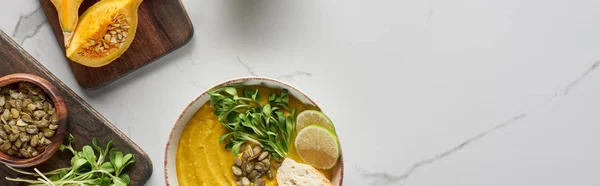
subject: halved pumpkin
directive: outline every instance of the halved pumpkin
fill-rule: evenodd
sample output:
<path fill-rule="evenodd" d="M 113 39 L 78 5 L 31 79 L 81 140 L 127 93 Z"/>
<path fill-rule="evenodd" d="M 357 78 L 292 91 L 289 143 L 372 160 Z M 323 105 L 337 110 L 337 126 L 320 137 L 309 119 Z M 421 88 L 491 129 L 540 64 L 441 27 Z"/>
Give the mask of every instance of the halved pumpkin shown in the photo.
<path fill-rule="evenodd" d="M 138 20 L 138 8 L 143 0 L 103 0 L 98 2 L 85 11 L 80 18 L 79 23 L 71 41 L 66 51 L 66 56 L 70 59 L 85 66 L 94 67 L 100 67 L 108 64 L 122 55 L 128 48 L 131 44 L 135 36 Z"/>
<path fill-rule="evenodd" d="M 78 11 L 81 4 L 84 0 L 51 0 L 51 1 L 57 10 L 60 25 L 63 32 L 64 40 L 65 47 L 68 47 L 74 31 L 77 25 L 79 16 Z"/>

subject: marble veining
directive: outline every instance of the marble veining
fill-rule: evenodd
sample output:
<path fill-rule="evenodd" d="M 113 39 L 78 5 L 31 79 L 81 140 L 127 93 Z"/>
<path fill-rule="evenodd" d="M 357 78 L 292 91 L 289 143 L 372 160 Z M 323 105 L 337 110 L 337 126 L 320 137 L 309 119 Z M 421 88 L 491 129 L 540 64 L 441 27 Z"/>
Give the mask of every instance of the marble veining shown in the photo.
<path fill-rule="evenodd" d="M 38 7 L 36 10 L 28 14 L 23 15 L 19 16 L 19 18 L 12 34 L 12 36 L 21 46 L 28 39 L 35 37 L 38 33 L 42 27 L 48 23 L 47 19 L 41 7 Z"/>
<path fill-rule="evenodd" d="M 277 79 L 288 80 L 292 80 L 296 77 L 301 76 L 305 76 L 309 77 L 313 75 L 312 73 L 303 71 L 294 71 L 294 72 L 287 74 L 280 75 L 275 77 Z M 238 57 L 237 56 L 237 61 L 243 66 L 250 75 L 255 76 L 259 76 L 254 70 L 254 69 L 245 63 Z"/>
<path fill-rule="evenodd" d="M 428 0 L 428 9 L 429 7 L 428 16 L 428 23 L 430 27 L 432 24 L 433 13 L 434 13 L 433 7 L 433 3 L 432 1 L 434 0 Z"/>
<path fill-rule="evenodd" d="M 344 3 L 314 0 L 299 1 L 253 0 L 209 1 L 182 0 L 196 31 L 187 45 L 99 90 L 87 91 L 78 86 L 41 8 L 38 0 L 20 0 L 2 4 L 0 8 L 0 27 L 59 78 L 146 151 L 154 163 L 154 172 L 146 186 L 164 185 L 163 168 L 164 149 L 171 127 L 187 104 L 213 85 L 232 78 L 246 76 L 268 76 L 290 82 L 317 101 L 335 123 L 344 154 L 345 169 L 344 185 L 487 186 L 561 186 L 565 185 L 600 186 L 595 170 L 600 166 L 599 132 L 600 86 L 599 62 L 592 62 L 600 59 L 600 27 L 596 23 L 600 13 L 598 0 L 582 0 L 577 2 L 532 0 L 482 1 L 463 0 L 449 1 L 424 0 L 408 1 L 369 1 L 349 0 Z M 391 153 L 379 153 L 392 147 Z"/>
<path fill-rule="evenodd" d="M 250 75 L 254 76 L 258 76 L 258 74 L 254 71 L 255 70 L 243 62 L 242 61 L 239 57 L 237 57 L 237 61 L 243 66 Z"/>
<path fill-rule="evenodd" d="M 430 165 L 466 147 L 470 144 L 476 142 L 484 137 L 488 134 L 518 122 L 529 115 L 540 109 L 542 109 L 556 99 L 563 96 L 567 96 L 571 90 L 577 86 L 582 81 L 591 73 L 595 71 L 598 66 L 600 66 L 600 61 L 596 61 L 583 73 L 576 79 L 572 81 L 566 86 L 553 94 L 553 96 L 549 98 L 541 104 L 526 112 L 514 116 L 502 122 L 495 125 L 495 126 L 467 139 L 461 143 L 433 156 L 421 160 L 415 163 L 411 166 L 403 173 L 399 175 L 394 175 L 387 172 L 372 172 L 356 167 L 357 171 L 362 172 L 361 176 L 367 179 L 372 179 L 374 185 L 386 185 L 398 183 L 405 185 L 401 182 L 407 179 L 419 169 L 420 167 Z"/>
<path fill-rule="evenodd" d="M 309 76 L 307 77 L 313 76 L 313 74 L 309 72 L 301 71 L 295 71 L 295 72 L 288 74 L 282 75 L 275 77 L 276 79 L 293 80 L 293 78 L 297 77 L 298 76 Z"/>

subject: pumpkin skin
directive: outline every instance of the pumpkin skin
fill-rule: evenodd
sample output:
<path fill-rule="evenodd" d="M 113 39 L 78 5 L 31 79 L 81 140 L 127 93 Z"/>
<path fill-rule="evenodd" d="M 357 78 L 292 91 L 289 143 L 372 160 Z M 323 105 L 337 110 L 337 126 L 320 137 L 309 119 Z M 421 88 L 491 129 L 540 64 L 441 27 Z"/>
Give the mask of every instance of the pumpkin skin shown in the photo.
<path fill-rule="evenodd" d="M 79 8 L 83 1 L 84 0 L 51 0 L 52 4 L 54 5 L 57 10 L 60 25 L 63 32 L 64 40 L 65 47 L 68 47 L 72 37 L 73 33 L 76 28 L 78 22 L 79 16 L 78 12 Z"/>
<path fill-rule="evenodd" d="M 101 67 L 109 64 L 123 54 L 130 46 L 135 36 L 138 23 L 138 8 L 143 0 L 103 0 L 96 3 L 84 12 L 80 18 L 72 39 L 66 50 L 66 56 L 73 61 L 89 67 Z"/>

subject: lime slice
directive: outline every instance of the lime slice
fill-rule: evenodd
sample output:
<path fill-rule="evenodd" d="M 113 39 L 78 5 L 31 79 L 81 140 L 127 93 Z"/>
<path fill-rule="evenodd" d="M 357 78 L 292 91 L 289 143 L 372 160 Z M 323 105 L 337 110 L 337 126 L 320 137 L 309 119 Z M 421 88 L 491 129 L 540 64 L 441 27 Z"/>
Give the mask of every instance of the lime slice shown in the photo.
<path fill-rule="evenodd" d="M 300 131 L 301 130 L 305 127 L 309 125 L 318 125 L 323 127 L 335 133 L 335 129 L 331 120 L 323 113 L 319 111 L 315 110 L 306 110 L 298 114 L 296 121 L 296 131 Z"/>
<path fill-rule="evenodd" d="M 337 136 L 329 130 L 323 127 L 316 125 L 310 125 L 301 130 L 297 135 L 295 141 L 295 145 L 296 151 L 302 160 L 314 167 L 320 169 L 330 169 L 337 164 L 340 153 Z"/>

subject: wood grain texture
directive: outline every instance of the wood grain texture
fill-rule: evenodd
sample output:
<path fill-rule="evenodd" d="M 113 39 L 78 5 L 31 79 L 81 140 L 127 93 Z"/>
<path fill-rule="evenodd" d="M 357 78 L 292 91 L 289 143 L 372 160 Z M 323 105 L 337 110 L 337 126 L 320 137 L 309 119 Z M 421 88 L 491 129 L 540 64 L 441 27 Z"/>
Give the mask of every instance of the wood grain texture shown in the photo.
<path fill-rule="evenodd" d="M 78 83 L 83 87 L 87 89 L 97 89 L 123 76 L 152 62 L 184 45 L 190 40 L 193 35 L 193 27 L 185 9 L 179 0 L 144 0 L 139 8 L 138 17 L 138 26 L 135 38 L 133 42 L 129 48 L 120 58 L 105 66 L 97 68 L 93 68 L 84 66 L 72 61 L 65 57 Z M 41 4 L 50 24 L 61 47 L 64 53 L 65 49 L 62 31 L 59 24 L 56 9 L 49 0 L 40 0 Z M 80 15 L 89 7 L 97 0 L 85 0 L 80 8 Z"/>
<path fill-rule="evenodd" d="M 78 96 L 61 81 L 38 62 L 7 35 L 0 31 L 0 76 L 3 76 L 14 73 L 30 73 L 41 77 L 53 83 L 59 90 L 63 97 L 68 109 L 69 132 L 76 137 L 75 148 L 80 149 L 83 145 L 90 144 L 93 137 L 98 137 L 101 144 L 106 144 L 109 140 L 114 140 L 114 147 L 121 149 L 125 153 L 131 153 L 135 155 L 136 162 L 128 167 L 125 172 L 129 174 L 132 181 L 132 185 L 143 185 L 150 177 L 152 173 L 152 163 L 148 155 L 126 136 L 82 99 Z M 72 155 L 68 153 L 63 153 L 59 151 L 45 163 L 38 166 L 43 172 L 54 169 L 69 166 Z M 13 177 L 17 175 L 3 165 L 0 165 L 0 185 L 5 186 L 18 185 L 3 178 L 6 176 Z"/>

